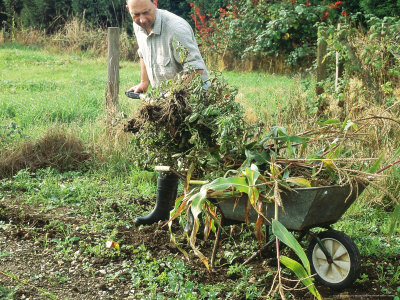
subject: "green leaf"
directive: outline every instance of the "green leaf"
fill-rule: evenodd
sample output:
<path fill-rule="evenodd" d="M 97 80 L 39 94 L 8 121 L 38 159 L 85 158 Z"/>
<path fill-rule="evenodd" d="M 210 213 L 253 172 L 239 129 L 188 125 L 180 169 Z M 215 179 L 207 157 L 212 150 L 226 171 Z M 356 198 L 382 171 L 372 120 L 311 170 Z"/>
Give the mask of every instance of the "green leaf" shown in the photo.
<path fill-rule="evenodd" d="M 282 176 L 282 180 L 283 178 L 284 180 L 288 179 L 290 175 L 290 171 L 287 169 L 286 169 L 283 174 Z"/>
<path fill-rule="evenodd" d="M 289 158 L 293 158 L 294 157 L 292 144 L 290 140 L 287 142 L 287 146 L 288 156 Z"/>
<path fill-rule="evenodd" d="M 273 139 L 278 140 L 285 141 L 293 143 L 300 143 L 300 144 L 304 143 L 308 141 L 308 138 L 304 137 L 294 136 L 289 136 L 285 135 L 287 136 L 282 136 L 274 137 L 270 138 Z"/>
<path fill-rule="evenodd" d="M 306 255 L 303 249 L 296 239 L 294 237 L 278 220 L 274 219 L 272 221 L 272 229 L 273 233 L 278 239 L 284 243 L 294 251 L 300 259 L 307 272 L 309 275 L 311 274 L 310 265 Z"/>
<path fill-rule="evenodd" d="M 341 130 L 339 131 L 343 132 L 347 131 L 350 127 L 353 127 L 354 130 L 357 130 L 358 128 L 358 127 L 355 123 L 348 119 L 348 117 L 346 117 L 346 118 L 343 122 L 341 128 Z"/>
<path fill-rule="evenodd" d="M 276 137 L 280 135 L 286 136 L 287 135 L 286 130 L 284 127 L 278 126 L 272 126 L 271 128 L 271 132 L 272 136 Z M 280 39 L 280 36 L 277 38 Z"/>
<path fill-rule="evenodd" d="M 346 127 L 346 123 L 347 125 L 348 119 L 350 117 L 347 116 L 343 122 L 341 128 L 341 130 L 339 131 L 343 132 L 345 127 Z"/>
<path fill-rule="evenodd" d="M 287 182 L 292 183 L 298 186 L 303 187 L 311 187 L 311 182 L 308 180 L 304 178 L 298 177 L 291 177 L 286 179 Z"/>
<path fill-rule="evenodd" d="M 393 157 L 394 158 L 398 156 L 400 152 L 400 147 L 399 147 Z"/>
<path fill-rule="evenodd" d="M 336 119 L 329 119 L 323 122 L 317 122 L 322 125 L 338 124 L 340 123 L 340 121 Z"/>
<path fill-rule="evenodd" d="M 382 153 L 380 157 L 379 156 L 378 160 L 366 171 L 370 173 L 375 173 L 379 168 L 379 166 L 384 156 L 384 153 Z"/>
<path fill-rule="evenodd" d="M 400 220 L 400 204 L 398 204 L 393 212 L 391 216 L 391 219 L 389 233 L 389 241 L 390 243 L 391 236 L 394 232 L 397 223 L 398 224 Z"/>
<path fill-rule="evenodd" d="M 191 201 L 191 209 L 194 219 L 196 220 L 199 214 L 201 213 L 204 202 L 206 200 L 207 190 L 199 190 L 201 191 L 197 193 L 192 196 L 189 201 Z"/>
<path fill-rule="evenodd" d="M 258 165 L 269 163 L 270 158 L 267 152 L 263 150 L 264 151 L 258 152 L 260 151 L 256 149 L 254 150 L 250 150 L 246 149 L 245 152 L 245 154 L 249 161 L 249 163 L 254 162 Z"/>
<path fill-rule="evenodd" d="M 252 163 L 251 168 L 246 168 L 244 172 L 248 183 L 248 189 L 247 193 L 249 197 L 251 204 L 254 206 L 259 197 L 259 192 L 256 186 L 255 187 L 258 178 L 260 174 L 256 165 Z"/>
<path fill-rule="evenodd" d="M 317 299 L 322 299 L 321 295 L 319 293 L 315 287 L 311 278 L 308 277 L 310 277 L 307 273 L 303 266 L 296 261 L 292 259 L 285 256 L 280 256 L 280 262 L 295 273 L 298 278 L 301 279 L 302 282 Z"/>
<path fill-rule="evenodd" d="M 343 130 L 343 131 L 347 131 L 350 127 L 353 127 L 354 130 L 357 130 L 358 128 L 358 126 L 353 122 L 349 120 L 346 124 Z"/>
<path fill-rule="evenodd" d="M 255 185 L 258 178 L 260 174 L 258 170 L 258 167 L 254 164 L 252 164 L 250 168 L 246 168 L 244 172 L 247 179 L 248 184 L 251 185 Z"/>
<path fill-rule="evenodd" d="M 191 123 L 195 121 L 199 118 L 199 114 L 197 113 L 193 113 L 193 114 L 187 117 L 190 124 Z"/>
<path fill-rule="evenodd" d="M 206 190 L 222 191 L 230 187 L 234 187 L 236 189 L 241 192 L 248 193 L 248 190 L 249 186 L 246 181 L 246 177 L 233 177 L 225 178 L 221 177 L 223 178 L 218 178 L 211 182 L 211 183 L 205 185 L 200 189 L 208 191 Z"/>

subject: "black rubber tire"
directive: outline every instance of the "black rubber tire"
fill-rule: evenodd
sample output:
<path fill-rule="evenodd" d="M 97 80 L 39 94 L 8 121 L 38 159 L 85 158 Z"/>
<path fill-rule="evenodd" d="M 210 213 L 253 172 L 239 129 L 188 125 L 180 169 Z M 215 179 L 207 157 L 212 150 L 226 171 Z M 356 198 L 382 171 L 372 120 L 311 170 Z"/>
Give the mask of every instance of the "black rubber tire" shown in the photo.
<path fill-rule="evenodd" d="M 332 249 L 328 250 L 341 255 L 335 258 L 333 264 L 329 264 L 326 260 L 320 258 L 322 253 L 316 238 L 311 241 L 307 250 L 307 256 L 310 263 L 311 273 L 315 275 L 316 280 L 322 284 L 336 290 L 340 290 L 345 288 L 352 284 L 358 277 L 360 273 L 361 263 L 361 257 L 357 247 L 350 237 L 342 232 L 333 230 L 329 230 L 318 234 L 318 236 L 325 246 L 325 242 L 328 246 L 332 245 Z M 338 276 L 334 278 L 335 272 Z M 325 273 L 323 268 L 327 268 Z"/>

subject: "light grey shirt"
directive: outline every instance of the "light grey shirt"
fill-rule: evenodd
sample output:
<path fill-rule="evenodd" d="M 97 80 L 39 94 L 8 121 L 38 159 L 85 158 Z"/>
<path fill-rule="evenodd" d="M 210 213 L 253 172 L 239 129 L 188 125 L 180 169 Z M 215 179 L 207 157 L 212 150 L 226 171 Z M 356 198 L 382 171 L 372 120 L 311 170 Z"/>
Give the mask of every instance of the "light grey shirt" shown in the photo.
<path fill-rule="evenodd" d="M 146 30 L 135 23 L 133 23 L 135 33 L 137 41 L 139 47 L 138 51 L 139 57 L 143 58 L 151 85 L 156 88 L 162 81 L 170 80 L 177 74 L 182 71 L 188 71 L 188 65 L 197 70 L 205 70 L 201 76 L 204 83 L 208 78 L 208 73 L 206 69 L 205 64 L 197 45 L 192 28 L 184 19 L 174 14 L 162 9 L 157 9 L 154 25 L 151 33 L 147 34 Z M 183 65 L 180 62 L 179 54 L 176 49 L 177 41 L 190 52 Z"/>

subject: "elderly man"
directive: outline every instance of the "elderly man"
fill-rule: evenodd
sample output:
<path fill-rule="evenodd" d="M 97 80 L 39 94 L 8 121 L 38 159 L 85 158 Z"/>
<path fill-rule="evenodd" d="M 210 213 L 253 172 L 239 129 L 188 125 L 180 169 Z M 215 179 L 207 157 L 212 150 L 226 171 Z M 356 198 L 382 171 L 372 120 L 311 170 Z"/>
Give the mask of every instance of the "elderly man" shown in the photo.
<path fill-rule="evenodd" d="M 133 24 L 136 37 L 139 48 L 138 53 L 140 58 L 141 72 L 141 80 L 139 84 L 130 89 L 137 93 L 142 92 L 146 92 L 150 84 L 155 88 L 163 81 L 173 79 L 176 74 L 188 71 L 190 67 L 200 73 L 204 82 L 208 80 L 208 73 L 196 43 L 193 31 L 189 24 L 182 18 L 165 10 L 157 9 L 152 0 L 127 0 L 127 7 L 134 22 Z M 180 56 L 176 49 L 177 41 L 188 50 L 188 55 L 183 64 L 180 61 Z"/>
<path fill-rule="evenodd" d="M 157 9 L 152 0 L 127 0 L 127 8 L 134 22 L 133 24 L 136 37 L 139 48 L 138 52 L 140 59 L 141 72 L 140 77 L 141 79 L 139 84 L 129 89 L 136 93 L 146 92 L 150 84 L 153 88 L 159 86 L 162 81 L 173 79 L 179 73 L 188 73 L 191 69 L 202 75 L 201 77 L 207 88 L 208 73 L 196 43 L 193 31 L 189 24 L 182 18 L 165 10 Z M 177 194 L 177 190 L 178 180 L 177 176 L 169 172 L 160 172 L 158 178 L 158 188 L 157 192 L 156 205 L 153 211 L 146 216 L 135 218 L 136 224 L 151 224 L 159 221 L 167 220 Z M 177 41 L 182 46 L 188 50 L 188 55 L 182 64 L 180 59 L 180 54 L 177 50 Z"/>

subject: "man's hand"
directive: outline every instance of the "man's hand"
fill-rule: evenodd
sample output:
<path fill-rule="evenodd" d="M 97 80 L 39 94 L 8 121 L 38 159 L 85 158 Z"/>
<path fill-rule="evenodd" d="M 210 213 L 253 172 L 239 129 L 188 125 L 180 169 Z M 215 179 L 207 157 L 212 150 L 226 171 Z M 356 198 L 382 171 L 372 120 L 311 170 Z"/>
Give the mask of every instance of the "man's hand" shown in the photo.
<path fill-rule="evenodd" d="M 147 91 L 150 84 L 150 81 L 147 72 L 145 64 L 143 58 L 140 58 L 140 66 L 141 70 L 140 79 L 141 80 L 139 84 L 129 89 L 129 91 L 132 91 L 136 93 L 144 93 Z"/>
<path fill-rule="evenodd" d="M 145 93 L 147 91 L 149 84 L 143 83 L 145 82 L 142 82 L 137 85 L 130 88 L 129 91 L 132 91 L 136 93 Z"/>

